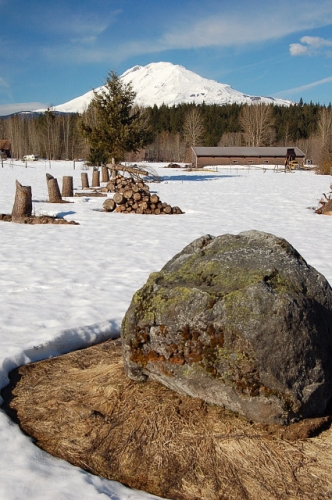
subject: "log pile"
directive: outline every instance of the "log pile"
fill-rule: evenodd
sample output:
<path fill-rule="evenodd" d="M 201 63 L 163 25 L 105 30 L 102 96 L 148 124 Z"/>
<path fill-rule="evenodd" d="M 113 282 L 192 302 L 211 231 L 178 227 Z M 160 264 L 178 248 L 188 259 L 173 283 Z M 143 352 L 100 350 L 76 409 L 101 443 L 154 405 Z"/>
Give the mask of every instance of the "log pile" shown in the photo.
<path fill-rule="evenodd" d="M 137 180 L 132 177 L 126 177 L 119 174 L 106 184 L 106 186 L 109 192 L 113 192 L 114 194 L 113 198 L 109 198 L 104 202 L 103 207 L 104 210 L 110 212 L 114 211 L 118 212 L 142 214 L 152 214 L 156 215 L 165 214 L 183 214 L 182 210 L 178 207 L 173 207 L 166 203 L 161 201 L 158 195 L 150 192 L 149 186 L 140 179 Z"/>

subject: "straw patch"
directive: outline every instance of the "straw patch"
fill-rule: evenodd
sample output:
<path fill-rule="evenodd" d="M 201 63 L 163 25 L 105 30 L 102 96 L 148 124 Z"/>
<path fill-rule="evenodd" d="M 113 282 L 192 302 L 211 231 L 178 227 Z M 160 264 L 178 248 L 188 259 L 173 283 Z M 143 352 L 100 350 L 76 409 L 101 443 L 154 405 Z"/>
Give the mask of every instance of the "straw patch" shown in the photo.
<path fill-rule="evenodd" d="M 285 427 L 254 424 L 232 413 L 190 397 L 180 395 L 153 381 L 138 383 L 130 380 L 124 375 L 121 348 L 121 340 L 111 341 L 63 356 L 19 368 L 11 374 L 12 384 L 3 391 L 4 408 L 17 418 L 23 431 L 32 436 L 38 446 L 50 453 L 95 474 L 121 482 L 131 487 L 176 500 L 257 499 L 332 498 L 332 431 L 329 427 L 329 418 L 307 420 Z"/>

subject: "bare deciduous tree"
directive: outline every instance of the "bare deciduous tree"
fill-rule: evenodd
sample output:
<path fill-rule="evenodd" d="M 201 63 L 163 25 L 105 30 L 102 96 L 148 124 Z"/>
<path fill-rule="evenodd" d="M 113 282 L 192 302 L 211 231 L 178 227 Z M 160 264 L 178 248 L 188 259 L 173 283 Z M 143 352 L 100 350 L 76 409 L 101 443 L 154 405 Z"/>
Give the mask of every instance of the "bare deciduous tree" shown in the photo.
<path fill-rule="evenodd" d="M 267 145 L 271 144 L 273 137 L 273 125 L 274 121 L 273 114 L 273 110 L 271 105 L 260 104 L 244 105 L 240 115 L 240 123 L 244 132 L 244 138 L 247 146 L 256 147 Z"/>
<path fill-rule="evenodd" d="M 193 108 L 188 111 L 185 117 L 183 127 L 183 132 L 185 139 L 189 146 L 198 146 L 202 141 L 204 134 L 204 128 L 201 113 L 198 108 Z"/>
<path fill-rule="evenodd" d="M 323 107 L 320 111 L 318 122 L 318 136 L 320 144 L 320 151 L 318 165 L 319 163 L 319 172 L 322 174 L 330 174 L 332 166 L 332 107 Z"/>
<path fill-rule="evenodd" d="M 329 142 L 331 141 L 332 131 L 332 108 L 328 107 L 329 108 L 322 107 L 319 114 L 318 125 L 318 134 L 321 140 L 323 146 Z"/>
<path fill-rule="evenodd" d="M 225 132 L 218 143 L 218 146 L 223 147 L 237 147 L 242 145 L 242 134 L 239 132 Z"/>

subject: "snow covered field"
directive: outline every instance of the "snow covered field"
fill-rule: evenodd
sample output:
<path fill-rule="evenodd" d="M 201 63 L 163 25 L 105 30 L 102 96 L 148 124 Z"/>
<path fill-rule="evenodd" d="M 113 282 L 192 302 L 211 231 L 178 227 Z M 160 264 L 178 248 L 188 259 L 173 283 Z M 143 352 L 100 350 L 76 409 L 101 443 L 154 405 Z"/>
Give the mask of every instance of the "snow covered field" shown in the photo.
<path fill-rule="evenodd" d="M 15 192 L 15 180 L 32 187 L 33 208 L 34 214 L 62 214 L 65 218 L 77 221 L 80 225 L 23 225 L 0 221 L 1 250 L 0 255 L 0 388 L 8 384 L 8 371 L 23 364 L 60 354 L 119 334 L 122 319 L 135 291 L 144 284 L 149 274 L 160 269 L 168 260 L 194 239 L 207 233 L 217 235 L 254 229 L 266 231 L 285 238 L 301 253 L 303 257 L 332 283 L 332 217 L 315 214 L 311 208 L 317 208 L 321 194 L 329 192 L 332 177 L 316 175 L 312 172 L 302 171 L 287 174 L 258 168 L 219 167 L 217 171 L 188 172 L 181 169 L 167 169 L 160 165 L 153 164 L 162 182 L 149 185 L 151 190 L 157 192 L 162 201 L 181 208 L 186 214 L 167 216 L 107 213 L 100 212 L 104 198 L 77 197 L 71 199 L 72 203 L 57 205 L 47 203 L 46 171 L 57 178 L 60 186 L 64 175 L 73 175 L 75 189 L 80 189 L 83 164 L 68 162 L 28 162 L 28 169 L 23 163 L 6 161 L 0 171 L 0 213 L 11 213 Z M 41 451 L 0 411 L 0 472 L 0 500 L 90 500 L 100 499 L 127 500 L 157 498 L 142 492 L 136 492 L 114 482 L 95 477 Z"/>

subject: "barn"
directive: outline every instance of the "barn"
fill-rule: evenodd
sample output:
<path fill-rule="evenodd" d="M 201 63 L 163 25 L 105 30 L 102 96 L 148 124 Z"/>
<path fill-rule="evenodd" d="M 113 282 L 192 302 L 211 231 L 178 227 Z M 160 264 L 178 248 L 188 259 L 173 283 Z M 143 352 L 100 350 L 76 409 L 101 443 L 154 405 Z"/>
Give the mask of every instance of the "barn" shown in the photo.
<path fill-rule="evenodd" d="M 283 165 L 287 156 L 289 155 L 289 151 L 293 151 L 293 155 L 300 165 L 304 164 L 305 155 L 299 148 L 287 146 L 289 147 L 192 147 L 192 165 L 197 168 L 213 165 L 262 165 L 266 164 L 279 165 Z"/>

